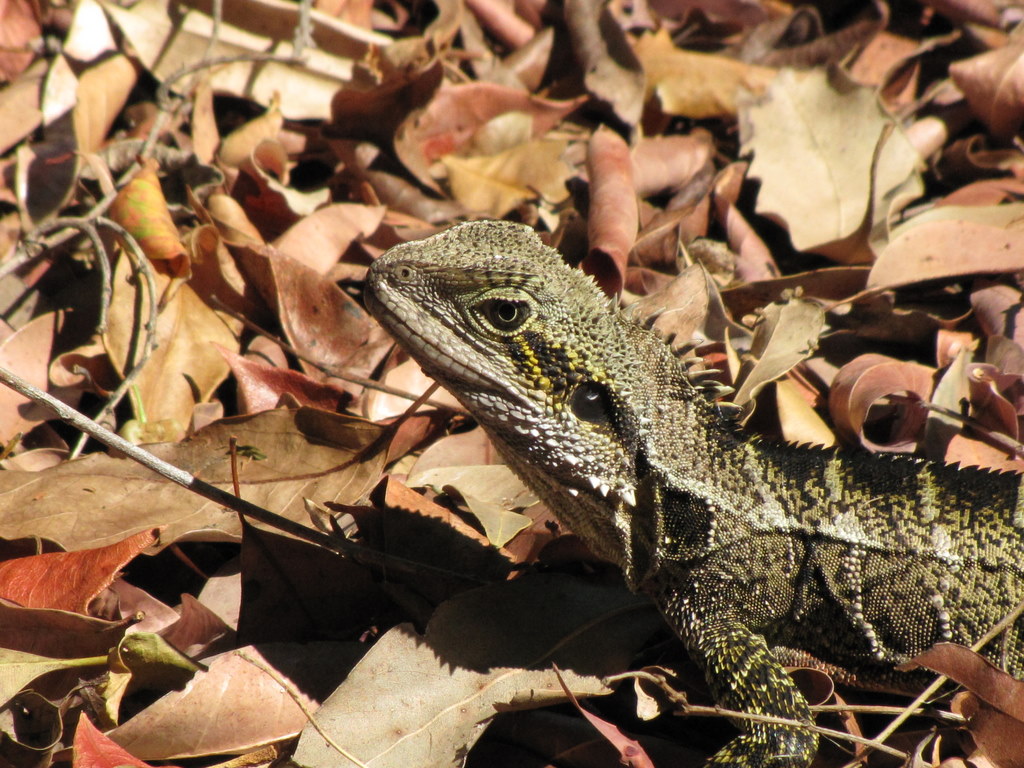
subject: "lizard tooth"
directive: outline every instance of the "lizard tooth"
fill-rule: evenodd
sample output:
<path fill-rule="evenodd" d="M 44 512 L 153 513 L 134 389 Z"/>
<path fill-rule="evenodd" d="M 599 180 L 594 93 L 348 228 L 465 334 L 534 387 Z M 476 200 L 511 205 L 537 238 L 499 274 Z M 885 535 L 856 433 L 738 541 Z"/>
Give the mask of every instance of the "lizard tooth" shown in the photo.
<path fill-rule="evenodd" d="M 596 476 L 592 475 L 587 477 L 587 479 L 591 486 L 596 490 L 602 485 L 602 481 Z"/>
<path fill-rule="evenodd" d="M 566 488 L 567 492 L 571 495 L 575 497 L 578 496 L 579 492 L 578 489 L 573 488 L 569 487 L 571 488 Z"/>
<path fill-rule="evenodd" d="M 606 483 L 601 483 L 598 489 L 597 489 L 602 496 L 607 497 L 610 491 L 610 486 Z"/>
<path fill-rule="evenodd" d="M 627 505 L 631 507 L 635 507 L 637 502 L 634 490 L 630 488 L 627 488 L 620 490 L 620 496 Z"/>

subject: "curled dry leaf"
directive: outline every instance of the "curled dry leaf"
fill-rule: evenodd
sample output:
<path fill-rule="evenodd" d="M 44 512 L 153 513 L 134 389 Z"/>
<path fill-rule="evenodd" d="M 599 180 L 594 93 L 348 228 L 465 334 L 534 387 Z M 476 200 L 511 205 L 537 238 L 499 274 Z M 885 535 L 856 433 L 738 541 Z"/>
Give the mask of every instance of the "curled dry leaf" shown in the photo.
<path fill-rule="evenodd" d="M 712 159 L 713 144 L 710 134 L 699 130 L 687 135 L 644 137 L 636 145 L 632 152 L 634 189 L 637 196 L 644 197 L 681 188 L 699 174 L 706 173 L 713 169 Z"/>
<path fill-rule="evenodd" d="M 996 138 L 1007 141 L 1014 136 L 1024 119 L 1024 42 L 1018 39 L 1004 46 L 969 59 L 954 62 L 950 66 L 950 75 L 966 97 L 976 117 L 985 123 Z"/>
<path fill-rule="evenodd" d="M 223 139 L 217 155 L 220 162 L 230 168 L 237 168 L 251 155 L 262 141 L 277 138 L 283 125 L 284 118 L 276 95 L 267 111 L 236 129 Z"/>
<path fill-rule="evenodd" d="M 175 276 L 187 275 L 189 271 L 187 255 L 167 206 L 157 173 L 159 166 L 155 160 L 148 158 L 134 178 L 119 191 L 110 208 L 110 217 L 120 224 L 133 236 L 148 258 L 154 262 L 164 262 L 167 272 Z"/>
<path fill-rule="evenodd" d="M 769 248 L 739 210 L 736 204 L 747 168 L 745 163 L 734 163 L 721 170 L 715 182 L 713 198 L 715 214 L 719 224 L 725 229 L 729 246 L 736 256 L 734 271 L 736 277 L 747 283 L 778 277 L 781 273 Z"/>
<path fill-rule="evenodd" d="M 529 43 L 536 33 L 534 26 L 516 14 L 510 5 L 494 0 L 467 0 L 466 6 L 474 15 L 480 24 L 506 45 L 513 49 L 517 49 Z"/>
<path fill-rule="evenodd" d="M 589 250 L 580 268 L 594 277 L 608 295 L 618 295 L 623 288 L 627 258 L 636 238 L 639 224 L 639 217 L 632 175 L 632 164 L 628 146 L 620 136 L 610 129 L 602 127 L 593 134 L 588 146 L 587 167 L 590 184 L 590 205 L 588 215 L 588 230 Z"/>
<path fill-rule="evenodd" d="M 902 361 L 874 353 L 862 355 L 841 368 L 834 379 L 829 398 L 829 411 L 844 439 L 850 442 L 859 442 L 871 451 L 912 452 L 916 445 L 919 432 L 925 421 L 925 411 L 910 404 L 897 405 L 898 417 L 887 442 L 876 442 L 864 433 L 872 406 L 891 395 L 906 395 L 924 402 L 929 401 L 932 392 L 934 370 L 915 363 Z"/>

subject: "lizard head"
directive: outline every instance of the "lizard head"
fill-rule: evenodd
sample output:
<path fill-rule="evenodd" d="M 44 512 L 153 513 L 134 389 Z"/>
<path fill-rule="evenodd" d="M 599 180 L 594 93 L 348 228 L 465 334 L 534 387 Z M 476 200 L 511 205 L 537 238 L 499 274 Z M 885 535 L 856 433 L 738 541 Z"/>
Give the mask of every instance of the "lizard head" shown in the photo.
<path fill-rule="evenodd" d="M 641 412 L 643 405 L 656 402 L 644 391 L 655 386 L 649 369 L 639 364 L 635 323 L 626 320 L 590 277 L 570 267 L 527 226 L 495 221 L 465 223 L 429 238 L 393 247 L 371 266 L 367 279 L 366 306 L 427 373 L 454 394 L 491 435 L 507 459 L 531 484 L 635 504 L 637 450 L 654 415 Z M 643 343 L 648 336 L 670 360 L 668 348 L 652 334 L 643 331 Z"/>

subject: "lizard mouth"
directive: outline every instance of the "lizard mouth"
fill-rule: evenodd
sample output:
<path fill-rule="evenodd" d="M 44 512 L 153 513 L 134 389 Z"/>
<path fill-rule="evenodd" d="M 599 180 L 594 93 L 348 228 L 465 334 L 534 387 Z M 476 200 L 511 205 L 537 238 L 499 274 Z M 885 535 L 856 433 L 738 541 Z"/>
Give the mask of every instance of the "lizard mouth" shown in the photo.
<path fill-rule="evenodd" d="M 467 343 L 447 328 L 443 339 L 424 328 L 424 316 L 413 303 L 388 287 L 385 276 L 372 267 L 367 277 L 364 301 L 366 308 L 391 335 L 402 342 L 406 349 L 428 374 L 443 384 L 449 379 L 460 379 L 481 390 L 504 391 L 504 387 L 497 381 L 483 372 L 470 368 L 461 361 L 470 355 L 461 356 L 451 353 Z"/>

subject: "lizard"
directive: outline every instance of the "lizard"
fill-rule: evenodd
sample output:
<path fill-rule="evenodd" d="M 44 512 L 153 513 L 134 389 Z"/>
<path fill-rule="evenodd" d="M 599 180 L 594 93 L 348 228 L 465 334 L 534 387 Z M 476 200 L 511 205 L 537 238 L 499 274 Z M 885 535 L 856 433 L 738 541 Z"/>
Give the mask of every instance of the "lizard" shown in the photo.
<path fill-rule="evenodd" d="M 716 396 L 679 358 L 665 338 L 620 309 L 587 274 L 568 265 L 526 225 L 480 220 L 393 247 L 369 267 L 364 294 L 366 307 L 428 374 L 453 393 L 489 435 L 502 458 L 597 555 L 619 565 L 629 588 L 650 595 L 705 676 L 715 701 L 726 710 L 770 716 L 766 719 L 732 718 L 740 732 L 709 759 L 709 766 L 805 768 L 819 746 L 809 705 L 783 667 L 787 660 L 812 661 L 856 686 L 910 691 L 922 686 L 921 674 L 895 669 L 939 641 L 972 644 L 1024 597 L 1024 493 L 1019 475 L 933 462 L 912 456 L 778 443 L 746 434 L 716 403 Z M 1018 621 L 984 652 L 1018 678 L 1024 671 L 1024 622 Z"/>

